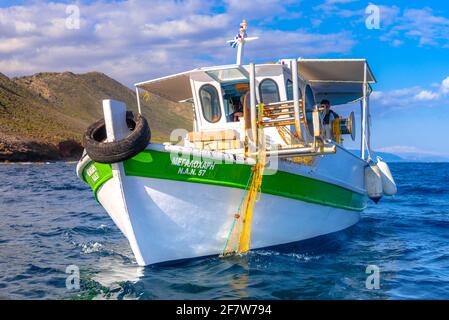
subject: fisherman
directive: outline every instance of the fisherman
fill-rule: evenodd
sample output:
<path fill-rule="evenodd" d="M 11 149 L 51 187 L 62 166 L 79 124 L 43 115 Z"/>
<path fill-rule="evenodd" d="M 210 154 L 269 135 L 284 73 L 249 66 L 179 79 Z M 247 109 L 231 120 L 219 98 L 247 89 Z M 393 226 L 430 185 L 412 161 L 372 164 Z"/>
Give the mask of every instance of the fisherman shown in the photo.
<path fill-rule="evenodd" d="M 323 108 L 324 108 L 324 112 L 323 123 L 326 125 L 330 124 L 330 116 L 332 115 L 334 119 L 340 118 L 339 117 L 339 115 L 337 113 L 330 109 L 331 106 L 329 100 L 325 99 L 323 99 L 320 104 L 322 109 Z"/>
<path fill-rule="evenodd" d="M 249 91 L 238 99 L 233 99 L 232 103 L 233 105 L 234 112 L 231 114 L 231 118 L 233 122 L 238 122 L 244 116 L 244 112 L 245 104 L 250 102 L 249 101 Z"/>
<path fill-rule="evenodd" d="M 323 99 L 320 104 L 321 108 L 324 109 L 323 114 L 323 122 L 325 134 L 326 139 L 332 139 L 332 130 L 331 121 L 331 117 L 332 115 L 333 119 L 337 119 L 340 117 L 337 113 L 330 109 L 331 105 L 330 106 L 330 101 L 326 99 Z"/>
<path fill-rule="evenodd" d="M 233 114 L 233 122 L 237 122 L 241 120 L 239 119 L 242 118 L 244 114 L 243 113 L 243 106 L 240 102 Z"/>

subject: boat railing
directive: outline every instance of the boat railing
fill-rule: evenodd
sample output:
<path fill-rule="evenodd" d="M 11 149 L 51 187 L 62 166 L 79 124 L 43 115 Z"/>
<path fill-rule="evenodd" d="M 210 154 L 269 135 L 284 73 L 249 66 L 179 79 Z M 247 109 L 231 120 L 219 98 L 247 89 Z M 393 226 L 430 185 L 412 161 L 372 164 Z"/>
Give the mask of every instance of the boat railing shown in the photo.
<path fill-rule="evenodd" d="M 265 128 L 276 128 L 280 136 L 284 142 L 284 145 L 274 147 L 268 144 L 270 150 L 265 150 L 269 156 L 288 157 L 315 156 L 336 152 L 336 146 L 325 140 L 323 127 L 318 106 L 313 109 L 312 114 L 311 123 L 309 123 L 305 114 L 305 105 L 304 100 L 299 98 L 299 88 L 297 70 L 297 60 L 292 60 L 293 94 L 293 100 L 275 102 L 264 105 L 263 103 L 256 104 L 256 96 L 255 65 L 251 63 L 249 68 L 250 82 L 250 108 L 244 108 L 245 128 L 245 155 L 252 157 L 258 155 L 259 145 L 257 130 L 261 130 L 265 137 Z M 308 130 L 311 125 L 313 130 Z"/>

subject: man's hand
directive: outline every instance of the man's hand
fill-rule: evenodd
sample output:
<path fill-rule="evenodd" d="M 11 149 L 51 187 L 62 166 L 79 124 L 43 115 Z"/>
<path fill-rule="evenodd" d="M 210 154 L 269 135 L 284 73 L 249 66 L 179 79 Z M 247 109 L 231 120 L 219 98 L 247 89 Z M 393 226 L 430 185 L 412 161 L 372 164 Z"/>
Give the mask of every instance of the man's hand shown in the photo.
<path fill-rule="evenodd" d="M 235 112 L 234 115 L 234 122 L 240 121 L 239 120 L 242 116 L 243 118 L 243 112 Z"/>

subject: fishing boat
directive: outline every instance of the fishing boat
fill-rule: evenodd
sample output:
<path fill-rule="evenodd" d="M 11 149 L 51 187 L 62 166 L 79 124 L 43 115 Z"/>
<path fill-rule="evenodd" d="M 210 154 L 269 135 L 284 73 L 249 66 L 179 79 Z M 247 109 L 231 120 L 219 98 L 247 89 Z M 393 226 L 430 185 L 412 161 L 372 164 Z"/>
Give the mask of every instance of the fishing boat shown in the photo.
<path fill-rule="evenodd" d="M 138 264 L 145 265 L 213 255 L 226 255 L 296 242 L 343 230 L 357 223 L 370 198 L 376 202 L 384 195 L 394 195 L 396 186 L 386 163 L 372 156 L 369 99 L 375 79 L 366 59 L 282 59 L 274 63 L 243 64 L 243 50 L 246 43 L 257 38 L 247 37 L 247 24 L 244 20 L 236 37 L 228 42 L 238 51 L 235 64 L 199 68 L 135 84 L 138 110 L 135 114 L 126 110 L 126 105 L 118 101 L 103 100 L 104 117 L 89 127 L 84 136 L 85 151 L 77 166 L 77 175 L 92 188 L 95 197 L 128 240 Z M 141 114 L 141 100 L 145 91 L 179 103 L 193 110 L 193 131 L 175 130 L 170 141 L 162 144 L 152 143 L 149 123 Z M 361 112 L 335 117 L 321 102 L 327 99 L 335 110 L 354 101 Z M 345 147 L 345 141 L 356 139 L 360 140 L 360 153 L 356 154 Z"/>

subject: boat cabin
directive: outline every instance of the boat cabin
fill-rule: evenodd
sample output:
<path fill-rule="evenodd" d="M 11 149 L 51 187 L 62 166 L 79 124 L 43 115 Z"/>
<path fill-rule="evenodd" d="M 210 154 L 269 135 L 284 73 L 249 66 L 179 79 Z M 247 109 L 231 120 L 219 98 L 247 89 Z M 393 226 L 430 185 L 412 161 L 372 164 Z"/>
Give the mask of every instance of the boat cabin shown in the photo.
<path fill-rule="evenodd" d="M 275 63 L 240 65 L 236 64 L 201 68 L 136 84 L 137 93 L 142 89 L 175 102 L 190 102 L 194 112 L 193 126 L 194 130 L 186 136 L 185 145 L 203 148 L 218 149 L 230 152 L 237 152 L 244 149 L 246 131 L 255 129 L 257 123 L 251 124 L 256 118 L 257 111 L 255 107 L 260 104 L 264 105 L 263 122 L 268 145 L 288 146 L 292 144 L 295 136 L 298 140 L 296 144 L 310 144 L 319 137 L 341 145 L 343 140 L 335 135 L 334 128 L 325 127 L 322 122 L 324 110 L 320 107 L 320 101 L 326 99 L 330 101 L 334 111 L 340 105 L 360 100 L 362 108 L 362 132 L 366 131 L 366 117 L 371 84 L 376 82 L 366 61 L 362 59 L 343 60 L 339 59 L 300 59 L 281 60 Z M 342 118 L 337 129 L 340 135 L 345 133 L 355 137 L 355 120 L 352 114 L 349 118 Z"/>

